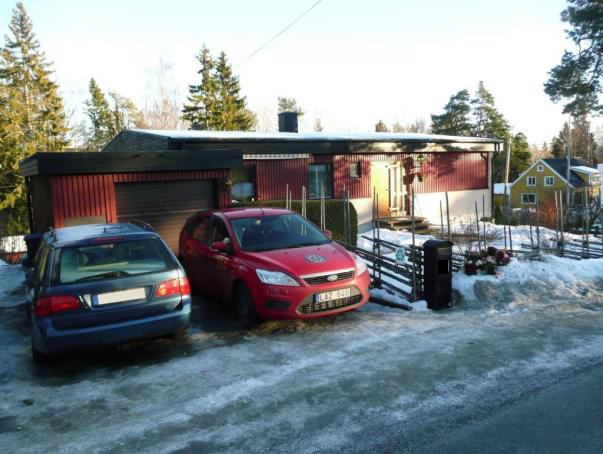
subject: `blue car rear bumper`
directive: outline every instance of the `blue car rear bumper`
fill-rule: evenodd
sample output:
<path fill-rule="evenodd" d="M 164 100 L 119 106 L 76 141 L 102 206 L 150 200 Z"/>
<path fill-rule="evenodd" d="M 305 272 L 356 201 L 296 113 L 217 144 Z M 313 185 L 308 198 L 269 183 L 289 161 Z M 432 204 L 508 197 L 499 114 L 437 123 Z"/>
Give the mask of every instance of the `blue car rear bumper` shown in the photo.
<path fill-rule="evenodd" d="M 121 344 L 132 341 L 168 335 L 187 328 L 189 324 L 191 309 L 190 299 L 182 303 L 182 308 L 168 313 L 156 316 L 105 325 L 76 329 L 56 330 L 49 321 L 44 325 L 44 329 L 40 329 L 34 321 L 32 325 L 32 342 L 34 347 L 41 352 L 50 354 L 55 353 L 62 353 L 79 349 Z"/>

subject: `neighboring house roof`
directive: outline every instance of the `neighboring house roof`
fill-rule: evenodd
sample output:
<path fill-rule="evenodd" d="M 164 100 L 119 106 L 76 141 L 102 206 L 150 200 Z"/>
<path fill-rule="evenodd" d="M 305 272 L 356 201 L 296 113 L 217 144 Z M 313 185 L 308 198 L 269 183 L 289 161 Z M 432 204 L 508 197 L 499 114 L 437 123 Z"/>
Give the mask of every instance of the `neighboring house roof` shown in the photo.
<path fill-rule="evenodd" d="M 589 166 L 587 162 L 574 158 L 570 158 L 570 184 L 575 188 L 583 187 L 587 185 L 575 172 L 572 168 L 577 167 L 581 168 L 583 167 L 595 170 L 595 169 Z M 541 160 L 550 167 L 566 181 L 567 169 L 567 158 L 545 158 Z"/>
<path fill-rule="evenodd" d="M 505 183 L 494 183 L 493 193 L 496 194 L 504 195 L 505 191 Z M 510 194 L 511 188 L 512 183 L 508 183 L 507 186 L 507 194 Z"/>
<path fill-rule="evenodd" d="M 569 168 L 572 170 L 577 171 L 589 174 L 600 174 L 600 170 L 591 167 L 583 166 L 573 166 Z"/>

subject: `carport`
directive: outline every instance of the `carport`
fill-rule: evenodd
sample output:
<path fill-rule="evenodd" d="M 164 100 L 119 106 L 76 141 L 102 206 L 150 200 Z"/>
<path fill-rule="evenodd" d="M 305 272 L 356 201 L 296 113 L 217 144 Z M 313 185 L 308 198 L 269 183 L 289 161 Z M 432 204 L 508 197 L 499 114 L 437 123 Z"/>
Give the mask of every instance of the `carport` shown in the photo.
<path fill-rule="evenodd" d="M 193 151 L 159 152 L 99 153 L 37 153 L 21 162 L 20 169 L 26 180 L 31 232 L 45 232 L 50 226 L 55 228 L 90 223 L 111 223 L 138 220 L 148 222 L 160 234 L 172 249 L 176 250 L 181 226 L 190 215 L 202 209 L 227 207 L 230 203 L 230 169 L 242 167 L 242 151 L 227 149 L 203 153 Z"/>

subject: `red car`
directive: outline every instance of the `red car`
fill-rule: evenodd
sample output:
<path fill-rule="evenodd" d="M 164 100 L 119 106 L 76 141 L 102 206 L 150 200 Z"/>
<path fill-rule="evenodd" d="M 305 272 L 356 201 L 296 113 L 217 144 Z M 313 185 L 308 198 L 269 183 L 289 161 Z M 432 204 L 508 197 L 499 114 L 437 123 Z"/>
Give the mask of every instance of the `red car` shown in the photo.
<path fill-rule="evenodd" d="M 263 319 L 297 319 L 310 318 L 352 310 L 366 303 L 369 297 L 370 276 L 364 262 L 335 242 L 308 220 L 288 210 L 268 208 L 236 208 L 202 212 L 188 219 L 180 235 L 179 255 L 193 286 L 223 300 L 234 302 L 242 325 L 249 327 Z"/>

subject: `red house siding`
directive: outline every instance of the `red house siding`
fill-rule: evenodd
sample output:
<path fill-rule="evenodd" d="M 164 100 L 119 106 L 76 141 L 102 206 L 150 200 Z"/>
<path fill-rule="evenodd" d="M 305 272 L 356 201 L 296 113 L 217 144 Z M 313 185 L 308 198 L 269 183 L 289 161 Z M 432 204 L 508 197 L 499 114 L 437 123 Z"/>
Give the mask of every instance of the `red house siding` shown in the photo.
<path fill-rule="evenodd" d="M 246 166 L 255 166 L 256 170 L 256 196 L 261 200 L 266 200 L 285 199 L 287 183 L 294 199 L 301 199 L 302 186 L 307 186 L 307 178 L 309 158 L 295 158 L 293 159 L 268 159 L 248 160 L 244 161 Z"/>
<path fill-rule="evenodd" d="M 77 175 L 71 176 L 50 176 L 53 207 L 54 228 L 64 227 L 65 218 L 99 216 L 104 216 L 109 224 L 117 221 L 117 213 L 115 195 L 115 183 L 126 182 L 159 181 L 170 181 L 204 179 L 220 179 L 228 177 L 229 170 L 202 170 L 196 171 L 158 172 L 107 174 Z M 230 192 L 223 189 L 218 183 L 218 206 L 222 208 L 230 205 Z"/>
<path fill-rule="evenodd" d="M 256 194 L 260 200 L 271 200 L 285 198 L 285 190 L 287 183 L 295 198 L 300 199 L 302 186 L 307 186 L 308 165 L 312 163 L 332 164 L 334 197 L 342 198 L 344 186 L 348 189 L 350 198 L 371 198 L 370 162 L 403 162 L 406 167 L 406 184 L 412 182 L 412 158 L 418 156 L 411 154 L 389 154 L 319 155 L 310 155 L 310 159 L 288 159 L 245 160 L 245 166 L 256 166 Z M 481 153 L 457 152 L 448 152 L 444 153 L 424 153 L 425 161 L 423 168 L 423 181 L 416 181 L 416 193 L 428 193 L 488 188 L 488 155 Z M 350 178 L 350 164 L 360 162 L 360 178 Z"/>

